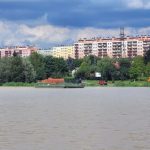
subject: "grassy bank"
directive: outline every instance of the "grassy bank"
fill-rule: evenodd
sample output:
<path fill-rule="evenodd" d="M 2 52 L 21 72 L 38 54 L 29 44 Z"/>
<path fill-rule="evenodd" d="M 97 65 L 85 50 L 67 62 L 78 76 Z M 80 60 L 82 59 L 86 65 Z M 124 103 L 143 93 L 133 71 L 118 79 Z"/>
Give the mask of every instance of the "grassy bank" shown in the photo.
<path fill-rule="evenodd" d="M 7 87 L 34 87 L 35 85 L 35 83 L 30 83 L 16 82 L 9 82 L 7 83 L 1 83 L 0 86 Z"/>
<path fill-rule="evenodd" d="M 150 82 L 144 81 L 114 81 L 116 82 L 108 85 L 111 85 L 115 87 L 150 87 Z"/>
<path fill-rule="evenodd" d="M 108 81 L 108 85 L 104 85 L 104 87 L 150 87 L 150 82 L 144 81 L 132 81 L 126 80 L 128 81 L 119 81 L 111 82 L 113 81 Z M 1 82 L 0 86 L 5 87 L 36 87 L 34 86 L 38 84 L 34 83 L 30 83 L 16 82 L 15 82 L 11 82 L 7 83 L 3 83 L 3 85 Z M 87 87 L 99 87 L 102 86 L 98 84 L 98 80 L 84 80 L 83 82 L 86 88 Z"/>
<path fill-rule="evenodd" d="M 108 85 L 105 85 L 105 87 L 150 87 L 150 82 L 144 81 L 132 81 L 126 80 L 128 81 L 119 81 L 111 82 L 113 81 L 108 81 Z M 102 86 L 98 84 L 98 80 L 86 80 L 84 81 L 83 81 L 85 85 L 86 86 L 93 87 Z"/>
<path fill-rule="evenodd" d="M 83 82 L 86 87 L 90 87 L 101 86 L 98 84 L 98 80 L 84 80 Z"/>

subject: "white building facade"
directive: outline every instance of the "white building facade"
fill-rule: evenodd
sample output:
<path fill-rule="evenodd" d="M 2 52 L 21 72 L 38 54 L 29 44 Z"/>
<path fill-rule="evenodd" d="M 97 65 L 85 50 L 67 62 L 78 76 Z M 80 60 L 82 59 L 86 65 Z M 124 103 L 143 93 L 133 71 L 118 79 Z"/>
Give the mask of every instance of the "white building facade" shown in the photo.
<path fill-rule="evenodd" d="M 49 56 L 53 54 L 53 50 L 51 48 L 49 49 L 38 49 L 37 53 L 38 53 L 45 56 Z"/>
<path fill-rule="evenodd" d="M 94 55 L 101 58 L 108 57 L 106 56 L 113 58 L 128 58 L 126 57 L 132 58 L 139 55 L 142 56 L 146 53 L 145 52 L 149 50 L 150 48 L 150 36 L 141 36 L 139 37 L 127 37 L 122 40 L 123 39 L 117 38 L 105 38 L 87 39 L 81 39 L 77 42 L 74 45 L 75 58 L 83 58 L 84 56 L 93 55 Z"/>

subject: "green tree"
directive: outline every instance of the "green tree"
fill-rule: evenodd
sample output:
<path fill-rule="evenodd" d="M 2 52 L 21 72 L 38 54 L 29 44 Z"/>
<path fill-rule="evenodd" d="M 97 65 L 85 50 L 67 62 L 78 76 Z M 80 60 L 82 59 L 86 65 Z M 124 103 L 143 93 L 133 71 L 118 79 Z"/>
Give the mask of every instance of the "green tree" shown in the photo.
<path fill-rule="evenodd" d="M 36 80 L 41 80 L 45 78 L 46 78 L 45 71 L 44 57 L 41 55 L 35 52 L 30 55 L 29 60 L 33 66 L 36 73 Z"/>
<path fill-rule="evenodd" d="M 120 74 L 120 78 L 118 79 L 125 80 L 130 78 L 129 72 L 130 66 L 131 68 L 131 63 L 129 59 L 127 58 L 121 58 L 119 61 L 120 69 L 119 67 Z"/>
<path fill-rule="evenodd" d="M 11 57 L 10 60 L 10 64 L 11 68 L 10 69 L 11 77 L 10 78 L 11 82 L 24 82 L 24 73 L 23 75 L 24 68 L 22 58 L 18 56 L 14 56 L 16 57 Z"/>
<path fill-rule="evenodd" d="M 76 76 L 75 74 L 76 78 L 80 78 L 87 79 L 90 77 L 90 66 L 87 62 L 83 62 L 76 73 Z"/>
<path fill-rule="evenodd" d="M 97 64 L 98 70 L 101 74 L 103 79 L 108 80 L 109 79 L 113 79 L 114 78 L 116 74 L 115 73 L 116 70 L 114 66 L 113 65 L 112 59 L 108 57 L 106 57 L 100 60 L 98 60 Z"/>
<path fill-rule="evenodd" d="M 52 77 L 55 73 L 56 71 L 56 65 L 54 57 L 50 56 L 46 56 L 45 58 L 44 56 L 44 68 L 46 76 L 46 78 Z"/>
<path fill-rule="evenodd" d="M 148 76 L 149 78 L 150 74 L 150 61 L 146 66 L 145 70 L 146 76 Z"/>
<path fill-rule="evenodd" d="M 67 62 L 67 66 L 69 71 L 70 72 L 75 69 L 75 66 L 74 59 L 70 57 L 65 61 Z"/>
<path fill-rule="evenodd" d="M 54 58 L 54 62 L 55 70 L 53 73 L 54 76 L 57 77 L 63 77 L 69 74 L 69 71 L 67 66 L 67 62 L 62 58 Z"/>
<path fill-rule="evenodd" d="M 88 63 L 90 65 L 95 65 L 96 66 L 98 58 L 97 57 L 93 55 L 89 55 L 89 56 L 84 57 L 84 62 Z"/>
<path fill-rule="evenodd" d="M 83 59 L 74 59 L 73 62 L 74 62 L 74 66 L 75 68 L 79 68 L 82 63 L 83 63 Z"/>
<path fill-rule="evenodd" d="M 33 67 L 31 63 L 28 59 L 23 59 L 23 65 L 24 69 L 23 73 L 24 77 L 24 82 L 30 83 L 35 81 L 36 76 L 36 72 L 35 72 Z"/>
<path fill-rule="evenodd" d="M 28 60 L 24 59 L 23 59 L 20 57 L 16 55 L 17 56 L 5 58 L 0 59 L 0 81 L 1 83 L 10 82 L 31 82 L 35 81 L 35 72 L 32 65 L 31 64 Z"/>
<path fill-rule="evenodd" d="M 84 57 L 83 61 L 78 70 L 76 74 L 76 77 L 78 78 L 82 77 L 80 78 L 90 79 L 94 79 L 95 77 L 95 73 L 97 70 L 97 57 L 92 55 Z"/>
<path fill-rule="evenodd" d="M 130 68 L 129 72 L 131 79 L 132 79 L 136 80 L 138 77 L 142 77 L 144 74 L 145 69 L 144 60 L 142 56 L 138 56 L 134 58 L 131 64 L 131 68 Z"/>
<path fill-rule="evenodd" d="M 145 54 L 144 57 L 144 62 L 146 65 L 149 61 L 150 63 L 150 46 L 149 49 Z"/>
<path fill-rule="evenodd" d="M 10 82 L 11 80 L 11 73 L 10 68 L 11 70 L 11 64 L 10 66 L 11 63 L 10 58 L 1 58 L 0 61 L 0 83 Z"/>

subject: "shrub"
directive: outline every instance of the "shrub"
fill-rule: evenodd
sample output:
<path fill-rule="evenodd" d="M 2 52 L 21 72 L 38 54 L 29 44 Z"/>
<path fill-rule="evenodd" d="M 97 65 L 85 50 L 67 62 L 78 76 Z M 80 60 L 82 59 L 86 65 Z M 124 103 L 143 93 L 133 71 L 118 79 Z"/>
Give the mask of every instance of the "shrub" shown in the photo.
<path fill-rule="evenodd" d="M 65 77 L 64 79 L 66 83 L 75 83 L 76 81 L 77 80 L 73 77 Z"/>

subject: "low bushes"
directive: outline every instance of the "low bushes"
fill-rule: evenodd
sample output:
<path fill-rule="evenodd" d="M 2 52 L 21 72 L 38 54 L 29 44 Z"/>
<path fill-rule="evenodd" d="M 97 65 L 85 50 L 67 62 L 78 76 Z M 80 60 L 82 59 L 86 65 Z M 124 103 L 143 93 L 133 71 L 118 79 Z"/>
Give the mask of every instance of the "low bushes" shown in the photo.
<path fill-rule="evenodd" d="M 73 77 L 65 77 L 64 79 L 66 83 L 75 83 L 76 81 L 77 80 Z"/>

